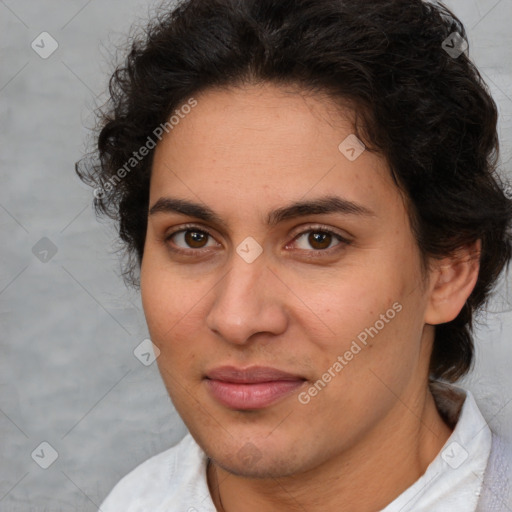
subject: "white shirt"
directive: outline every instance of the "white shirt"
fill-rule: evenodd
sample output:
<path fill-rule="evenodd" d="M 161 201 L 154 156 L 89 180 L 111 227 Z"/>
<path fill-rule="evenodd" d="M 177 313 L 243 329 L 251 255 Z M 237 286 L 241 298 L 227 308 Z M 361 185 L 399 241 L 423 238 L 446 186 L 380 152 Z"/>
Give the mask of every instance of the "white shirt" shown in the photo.
<path fill-rule="evenodd" d="M 482 487 L 483 477 L 491 451 L 492 434 L 470 391 L 449 384 L 437 384 L 433 391 L 438 408 L 455 426 L 451 436 L 420 478 L 380 512 L 475 512 Z M 208 487 L 206 475 L 207 456 L 188 433 L 177 445 L 145 461 L 122 479 L 112 490 L 100 507 L 101 512 L 216 512 Z"/>

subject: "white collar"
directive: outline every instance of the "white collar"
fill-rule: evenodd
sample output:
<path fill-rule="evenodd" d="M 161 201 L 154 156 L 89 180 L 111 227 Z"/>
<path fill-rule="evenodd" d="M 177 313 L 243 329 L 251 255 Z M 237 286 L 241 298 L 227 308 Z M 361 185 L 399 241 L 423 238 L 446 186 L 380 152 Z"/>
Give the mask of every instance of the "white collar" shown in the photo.
<path fill-rule="evenodd" d="M 484 474 L 487 466 L 492 442 L 492 433 L 480 411 L 471 392 L 451 384 L 437 382 L 430 385 L 439 410 L 449 423 L 455 424 L 454 430 L 439 453 L 427 468 L 425 472 L 412 486 L 407 489 L 380 512 L 450 512 L 456 511 L 472 512 L 476 510 L 478 500 L 481 492 Z"/>

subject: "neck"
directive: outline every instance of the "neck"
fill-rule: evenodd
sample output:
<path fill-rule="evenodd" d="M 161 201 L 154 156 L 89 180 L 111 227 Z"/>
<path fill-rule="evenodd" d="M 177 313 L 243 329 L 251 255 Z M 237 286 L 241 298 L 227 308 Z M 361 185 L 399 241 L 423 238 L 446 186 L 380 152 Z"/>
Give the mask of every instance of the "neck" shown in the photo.
<path fill-rule="evenodd" d="M 208 468 L 208 482 L 213 500 L 218 512 L 252 512 L 295 511 L 322 512 L 339 510 L 341 502 L 345 512 L 372 512 L 380 510 L 390 503 L 418 479 L 437 455 L 453 430 L 445 424 L 438 411 L 428 386 L 426 391 L 412 401 L 398 400 L 396 406 L 387 417 L 385 421 L 349 450 L 336 455 L 322 465 L 303 473 L 277 479 L 250 479 L 231 474 L 212 462 Z"/>

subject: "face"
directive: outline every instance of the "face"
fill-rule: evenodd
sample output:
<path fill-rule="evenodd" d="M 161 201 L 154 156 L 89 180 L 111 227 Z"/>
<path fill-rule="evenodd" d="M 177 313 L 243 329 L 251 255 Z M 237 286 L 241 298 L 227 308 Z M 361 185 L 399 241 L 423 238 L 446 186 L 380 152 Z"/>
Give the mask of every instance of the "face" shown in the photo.
<path fill-rule="evenodd" d="M 147 234 L 141 270 L 142 301 L 152 342 L 159 348 L 158 366 L 174 405 L 197 442 L 221 467 L 241 476 L 284 476 L 311 469 L 357 446 L 362 441 L 400 421 L 405 411 L 397 397 L 408 397 L 425 386 L 431 338 L 424 324 L 428 298 L 422 285 L 420 257 L 403 200 L 382 157 L 365 149 L 357 158 L 357 146 L 339 146 L 353 131 L 349 112 L 321 97 L 307 96 L 268 84 L 228 90 L 209 90 L 195 97 L 198 104 L 157 144 L 152 171 Z"/>

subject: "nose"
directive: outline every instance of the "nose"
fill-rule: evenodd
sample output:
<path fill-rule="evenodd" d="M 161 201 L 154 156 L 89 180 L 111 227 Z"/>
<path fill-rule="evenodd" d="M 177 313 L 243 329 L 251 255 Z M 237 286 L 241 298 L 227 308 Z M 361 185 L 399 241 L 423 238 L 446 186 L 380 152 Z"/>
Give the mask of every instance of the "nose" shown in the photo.
<path fill-rule="evenodd" d="M 228 271 L 212 291 L 213 299 L 206 321 L 209 328 L 227 342 L 240 345 L 248 343 L 256 334 L 278 335 L 286 330 L 288 319 L 284 302 L 286 289 L 267 265 L 263 254 L 250 264 L 235 253 Z"/>

